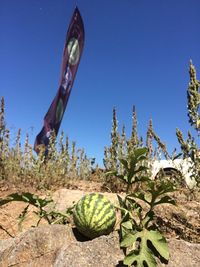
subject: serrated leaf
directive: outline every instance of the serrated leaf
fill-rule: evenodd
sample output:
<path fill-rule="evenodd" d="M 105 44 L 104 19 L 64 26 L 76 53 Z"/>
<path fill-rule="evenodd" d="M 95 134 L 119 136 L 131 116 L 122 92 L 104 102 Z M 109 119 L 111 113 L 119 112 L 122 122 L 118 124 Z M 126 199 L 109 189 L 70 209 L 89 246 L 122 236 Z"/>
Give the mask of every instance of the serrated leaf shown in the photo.
<path fill-rule="evenodd" d="M 160 181 L 159 183 L 155 183 L 155 181 L 151 181 L 148 183 L 148 187 L 147 191 L 151 193 L 153 198 L 155 199 L 160 196 L 167 193 L 175 191 L 175 189 L 173 183 L 169 181 Z"/>
<path fill-rule="evenodd" d="M 158 191 L 163 194 L 164 193 L 174 192 L 176 189 L 174 186 L 174 185 L 171 181 L 165 180 L 167 181 L 161 181 L 161 182 L 158 188 Z"/>
<path fill-rule="evenodd" d="M 144 262 L 146 262 L 147 266 L 150 267 L 156 267 L 157 265 L 157 264 L 154 258 L 151 253 L 150 254 L 148 247 L 146 251 L 143 251 L 143 253 L 138 255 L 138 252 L 136 251 L 134 251 L 128 254 L 125 258 L 123 262 L 125 265 L 132 266 L 132 265 L 135 261 L 137 263 L 137 267 L 144 267 Z"/>
<path fill-rule="evenodd" d="M 23 210 L 18 217 L 19 222 L 18 223 L 18 228 L 20 232 L 22 229 L 22 224 L 25 219 L 28 212 L 29 204 L 23 209 Z"/>
<path fill-rule="evenodd" d="M 147 199 L 149 198 L 146 198 L 144 193 L 140 192 L 138 193 L 129 194 L 133 197 L 141 200 L 142 200 L 147 203 L 149 204 L 148 200 Z"/>
<path fill-rule="evenodd" d="M 158 231 L 154 230 L 150 230 L 150 231 L 145 229 L 145 230 L 142 231 L 140 235 L 141 239 L 145 240 L 145 245 L 147 245 L 147 241 L 150 241 L 154 247 L 157 251 L 164 259 L 169 260 L 169 252 L 166 240 Z"/>
<path fill-rule="evenodd" d="M 131 181 L 131 179 L 135 174 L 135 163 L 134 165 L 132 162 L 131 162 L 130 166 L 131 164 L 128 174 L 129 181 Z"/>
<path fill-rule="evenodd" d="M 142 206 L 138 203 L 135 201 L 136 200 L 132 198 L 131 195 L 127 195 L 126 199 L 128 202 L 128 204 L 129 202 L 132 208 L 133 209 L 140 212 L 142 211 Z"/>
<path fill-rule="evenodd" d="M 53 201 L 53 200 L 42 199 L 35 195 L 31 193 L 27 192 L 24 192 L 20 194 L 18 193 L 14 193 L 9 195 L 4 199 L 0 199 L 0 206 L 1 206 L 10 202 L 14 201 L 18 201 L 28 203 L 37 207 L 39 206 L 42 207 L 46 206 L 49 203 Z"/>
<path fill-rule="evenodd" d="M 165 196 L 163 197 L 158 201 L 154 203 L 154 207 L 155 205 L 164 204 L 169 204 L 176 205 L 176 204 L 175 200 L 168 196 Z"/>
<path fill-rule="evenodd" d="M 136 240 L 135 237 L 137 236 L 133 235 L 135 234 L 129 233 L 125 235 L 120 243 L 121 248 L 122 247 L 126 247 L 133 246 L 133 244 L 134 244 Z"/>
<path fill-rule="evenodd" d="M 119 161 L 122 163 L 126 170 L 128 170 L 128 161 L 126 159 L 120 158 L 119 157 Z"/>
<path fill-rule="evenodd" d="M 154 216 L 154 211 L 150 211 L 147 213 L 146 214 L 143 220 L 142 221 L 143 226 L 146 228 L 148 227 L 149 222 L 153 220 Z"/>
<path fill-rule="evenodd" d="M 121 196 L 117 194 L 118 201 L 121 208 L 125 208 L 126 207 L 124 202 Z"/>
<path fill-rule="evenodd" d="M 120 221 L 124 222 L 122 221 L 127 221 L 129 219 L 130 215 L 128 209 L 127 211 L 127 207 L 125 203 L 121 197 L 122 196 L 117 195 L 120 207 L 119 210 L 120 208 L 122 216 L 122 220 Z"/>
<path fill-rule="evenodd" d="M 125 221 L 127 222 L 123 222 L 121 225 L 121 227 L 122 227 L 128 230 L 132 230 L 132 223 L 129 221 Z"/>
<path fill-rule="evenodd" d="M 121 224 L 120 229 L 122 241 L 123 239 L 125 236 L 125 235 L 129 234 L 132 230 L 132 225 L 130 221 L 126 221 L 122 223 Z"/>
<path fill-rule="evenodd" d="M 134 154 L 136 158 L 137 156 L 137 158 L 141 156 L 146 154 L 147 152 L 147 148 L 145 147 L 141 147 L 143 148 L 138 148 L 134 150 Z"/>
<path fill-rule="evenodd" d="M 154 230 L 150 230 L 152 231 L 148 231 L 148 238 L 150 242 L 151 240 L 151 244 L 152 243 L 154 247 L 157 251 L 164 259 L 168 261 L 169 259 L 169 251 L 167 243 L 165 237 L 161 235 L 158 231 Z"/>
<path fill-rule="evenodd" d="M 158 231 L 144 229 L 141 231 L 136 233 L 133 238 L 130 234 L 130 240 L 125 239 L 124 244 L 124 245 L 128 245 L 131 246 L 131 241 L 133 242 L 138 241 L 140 242 L 139 249 L 137 250 L 131 251 L 125 258 L 123 262 L 129 266 L 131 266 L 134 262 L 138 265 L 136 266 L 141 266 L 143 267 L 143 265 L 145 261 L 148 267 L 153 267 L 157 266 L 156 259 L 155 261 L 154 249 L 149 248 L 149 242 L 164 259 L 168 261 L 169 259 L 169 252 L 166 240 Z"/>

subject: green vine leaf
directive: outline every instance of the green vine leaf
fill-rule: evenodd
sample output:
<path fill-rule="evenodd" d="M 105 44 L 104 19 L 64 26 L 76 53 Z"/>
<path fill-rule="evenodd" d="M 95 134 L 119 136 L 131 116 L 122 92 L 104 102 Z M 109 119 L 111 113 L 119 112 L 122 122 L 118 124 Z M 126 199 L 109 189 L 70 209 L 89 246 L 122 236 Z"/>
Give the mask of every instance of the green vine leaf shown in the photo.
<path fill-rule="evenodd" d="M 19 216 L 18 217 L 19 222 L 18 223 L 18 227 L 19 231 L 22 231 L 22 224 L 26 217 L 26 216 L 28 213 L 29 203 L 23 210 Z"/>
<path fill-rule="evenodd" d="M 123 165 L 126 170 L 128 170 L 128 161 L 126 159 L 120 158 L 119 159 L 119 160 Z"/>
<path fill-rule="evenodd" d="M 42 199 L 35 195 L 31 193 L 27 192 L 24 192 L 20 194 L 18 193 L 14 193 L 9 195 L 4 199 L 0 199 L 0 206 L 1 206 L 13 201 L 18 201 L 28 203 L 34 206 L 39 207 L 41 208 L 46 206 L 49 203 L 53 201 L 54 200 Z"/>
<path fill-rule="evenodd" d="M 154 203 L 154 206 L 161 204 L 169 204 L 176 205 L 175 199 L 174 201 L 171 197 L 167 196 L 165 196 L 161 198 L 161 199 Z"/>
<path fill-rule="evenodd" d="M 153 219 L 155 214 L 154 211 L 150 210 L 152 211 L 150 211 L 147 213 L 146 214 L 142 221 L 143 228 L 144 226 L 147 230 L 148 227 L 148 225 Z"/>
<path fill-rule="evenodd" d="M 143 230 L 134 234 L 129 234 L 124 237 L 121 243 L 121 247 L 130 247 L 130 245 L 135 244 L 137 240 L 139 243 L 139 248 L 133 250 L 126 256 L 124 260 L 124 264 L 130 266 L 134 263 L 137 263 L 137 267 L 139 266 L 144 267 L 144 263 L 149 267 L 153 267 L 157 266 L 157 265 L 154 253 L 154 248 L 159 254 L 159 255 L 167 261 L 169 260 L 169 253 L 168 246 L 166 240 L 159 232 L 155 230 L 151 230 L 143 229 Z"/>
<path fill-rule="evenodd" d="M 128 195 L 131 197 L 133 197 L 141 200 L 147 203 L 148 204 L 150 204 L 151 198 L 152 197 L 148 195 L 150 194 L 146 194 L 142 192 L 138 192 L 134 193 Z"/>

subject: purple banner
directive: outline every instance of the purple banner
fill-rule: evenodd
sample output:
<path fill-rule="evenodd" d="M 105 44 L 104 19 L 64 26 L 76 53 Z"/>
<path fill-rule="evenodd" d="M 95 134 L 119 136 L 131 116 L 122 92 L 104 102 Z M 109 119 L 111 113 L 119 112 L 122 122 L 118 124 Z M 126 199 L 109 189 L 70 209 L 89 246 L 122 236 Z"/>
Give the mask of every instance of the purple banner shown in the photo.
<path fill-rule="evenodd" d="M 45 146 L 47 153 L 47 149 L 51 132 L 54 131 L 57 136 L 60 126 L 67 104 L 72 88 L 80 60 L 84 44 L 84 27 L 82 19 L 79 11 L 77 7 L 76 7 L 69 26 L 66 38 L 62 60 L 61 77 L 58 91 L 54 99 L 49 108 L 49 109 L 44 118 L 44 125 L 42 129 L 35 139 L 34 149 L 38 154 L 40 150 L 40 146 Z"/>

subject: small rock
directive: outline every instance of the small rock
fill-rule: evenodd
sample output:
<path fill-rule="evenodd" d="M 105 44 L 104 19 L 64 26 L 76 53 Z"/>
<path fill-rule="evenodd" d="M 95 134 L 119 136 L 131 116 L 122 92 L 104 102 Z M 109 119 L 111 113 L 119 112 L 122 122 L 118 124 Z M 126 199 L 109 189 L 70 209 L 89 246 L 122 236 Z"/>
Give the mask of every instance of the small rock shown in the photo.
<path fill-rule="evenodd" d="M 53 225 L 51 226 L 46 226 L 29 229 L 29 230 L 21 234 L 13 239 L 2 240 L 0 243 L 0 267 L 15 266 L 25 267 L 26 266 L 52 266 L 52 262 L 55 260 L 57 250 L 63 246 L 68 244 L 72 242 L 75 238 L 72 231 L 69 227 L 62 225 Z"/>

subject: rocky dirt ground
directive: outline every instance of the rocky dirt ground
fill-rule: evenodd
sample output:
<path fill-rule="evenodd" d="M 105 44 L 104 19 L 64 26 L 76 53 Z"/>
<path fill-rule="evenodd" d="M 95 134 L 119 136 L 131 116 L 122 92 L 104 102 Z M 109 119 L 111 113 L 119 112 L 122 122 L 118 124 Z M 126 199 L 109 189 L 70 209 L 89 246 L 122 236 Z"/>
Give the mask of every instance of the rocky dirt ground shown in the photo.
<path fill-rule="evenodd" d="M 162 205 L 156 209 L 156 216 L 157 214 L 156 222 L 168 240 L 178 240 L 192 244 L 200 244 L 200 196 L 198 193 L 192 200 L 188 200 L 189 196 L 187 192 L 183 191 L 174 193 L 177 204 L 176 206 L 168 205 Z M 9 194 L 16 192 L 26 192 L 28 191 L 44 197 L 50 195 L 56 203 L 56 209 L 63 211 L 75 201 L 79 200 L 82 196 L 88 192 L 102 192 L 102 184 L 95 182 L 89 182 L 79 181 L 78 183 L 74 183 L 65 188 L 57 189 L 50 192 L 40 190 L 40 191 L 33 190 L 32 188 L 24 188 L 20 186 L 20 188 L 14 187 L 5 184 L 0 186 L 0 198 L 3 198 Z M 0 240 L 10 239 L 15 237 L 36 225 L 38 217 L 33 214 L 34 208 L 30 208 L 28 216 L 24 221 L 21 228 L 18 224 L 18 217 L 26 205 L 20 202 L 12 202 L 0 207 Z M 108 193 L 104 192 L 111 201 L 115 203 L 117 202 L 116 194 Z M 45 220 L 41 221 L 41 225 L 47 224 Z M 178 247 L 177 245 L 175 253 L 179 255 Z M 200 260 L 197 264 L 196 266 L 200 266 Z M 195 254 L 197 249 L 195 246 Z"/>

